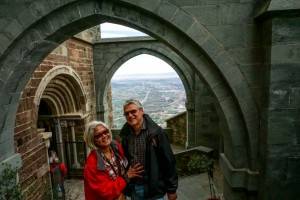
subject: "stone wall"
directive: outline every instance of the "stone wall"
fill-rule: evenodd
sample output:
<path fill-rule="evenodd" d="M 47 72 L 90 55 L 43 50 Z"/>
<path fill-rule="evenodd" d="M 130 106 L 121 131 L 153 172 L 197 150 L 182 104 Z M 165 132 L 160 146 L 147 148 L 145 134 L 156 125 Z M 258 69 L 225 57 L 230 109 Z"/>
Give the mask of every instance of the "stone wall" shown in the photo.
<path fill-rule="evenodd" d="M 169 135 L 170 142 L 173 144 L 185 147 L 187 138 L 187 127 L 186 112 L 182 112 L 170 118 L 166 119 L 167 127 L 172 129 L 172 134 Z"/>
<path fill-rule="evenodd" d="M 247 84 L 249 84 L 256 101 L 256 103 L 260 104 L 260 100 L 262 93 L 262 85 L 261 85 L 265 68 L 261 66 L 263 57 L 261 51 L 260 28 L 254 19 L 254 9 L 257 3 L 255 0 L 239 1 L 227 1 L 223 0 L 217 1 L 213 0 L 190 1 L 174 0 L 175 4 L 179 6 L 198 20 L 217 40 L 221 42 L 223 46 L 235 63 L 237 63 L 246 80 Z"/>
<path fill-rule="evenodd" d="M 201 74 L 219 101 L 221 112 L 225 119 L 223 131 L 229 132 L 224 136 L 224 153 L 222 159 L 222 170 L 225 176 L 224 195 L 226 199 L 296 199 L 300 194 L 296 187 L 299 185 L 299 177 L 296 172 L 299 167 L 299 125 L 298 91 L 299 83 L 297 75 L 299 71 L 299 0 L 282 1 L 278 0 L 239 0 L 165 0 L 142 1 L 130 0 L 108 1 L 55 1 L 29 0 L 25 2 L 19 1 L 4 1 L 0 6 L 1 13 L 0 54 L 0 114 L 0 162 L 17 162 L 19 155 L 15 153 L 15 148 L 22 148 L 23 141 L 16 139 L 16 145 L 13 144 L 13 130 L 20 95 L 36 67 L 50 50 L 69 37 L 104 20 L 110 20 L 138 27 L 163 42 L 193 65 L 192 74 Z M 259 2 L 266 3 L 267 17 L 272 16 L 271 21 L 255 20 L 254 7 Z M 17 131 L 29 128 L 24 139 L 26 146 L 31 139 L 31 126 L 19 124 Z M 259 30 L 266 30 L 266 37 L 261 38 Z M 265 49 L 260 47 L 265 41 L 267 44 Z M 32 105 L 24 103 L 25 110 Z M 266 79 L 266 85 L 262 85 L 262 79 Z M 31 113 L 24 113 L 24 119 Z M 263 91 L 267 95 L 260 98 Z M 267 57 L 262 61 L 263 53 Z M 257 190 L 262 195 L 257 197 Z M 187 109 L 194 109 L 191 105 Z M 101 106 L 99 110 L 100 115 L 102 110 Z M 20 113 L 19 120 L 23 118 Z"/>
<path fill-rule="evenodd" d="M 265 94 L 266 96 L 262 112 L 261 151 L 262 152 L 261 159 L 263 166 L 261 171 L 264 178 L 261 182 L 261 186 L 260 199 L 298 199 L 300 195 L 299 187 L 300 183 L 299 166 L 300 168 L 300 69 L 300 20 L 299 9 L 297 15 L 284 10 L 287 5 L 275 2 L 270 5 L 269 9 L 283 9 L 280 14 L 271 14 L 267 17 L 262 16 L 259 20 L 263 22 L 264 32 L 264 44 L 266 49 L 265 58 L 265 64 L 268 69 L 265 79 Z"/>
<path fill-rule="evenodd" d="M 197 99 L 196 108 L 199 111 L 195 115 L 198 120 L 196 126 L 197 136 L 194 140 L 197 147 L 199 145 L 212 148 L 217 155 L 220 151 L 219 150 L 223 151 L 220 147 L 221 141 L 224 134 L 224 129 L 223 131 L 220 124 L 225 122 L 219 119 L 222 119 L 220 115 L 217 111 L 217 103 L 216 99 L 211 92 L 206 84 L 202 83 L 198 83 L 196 91 L 198 91 L 196 98 Z"/>
<path fill-rule="evenodd" d="M 47 149 L 37 128 L 37 116 L 38 110 L 34 103 L 34 98 L 36 94 L 37 87 L 41 84 L 42 79 L 50 69 L 58 65 L 64 65 L 72 67 L 77 73 L 82 81 L 87 99 L 87 112 L 90 118 L 95 117 L 95 106 L 94 87 L 92 65 L 92 48 L 91 44 L 82 41 L 74 38 L 71 38 L 65 42 L 46 57 L 40 65 L 36 69 L 27 85 L 23 91 L 20 101 L 16 117 L 15 132 L 15 147 L 17 152 L 21 154 L 23 165 L 20 171 L 20 180 L 23 190 L 25 193 L 25 199 L 46 199 L 43 196 L 49 188 L 49 178 L 48 171 L 49 169 L 47 157 Z"/>

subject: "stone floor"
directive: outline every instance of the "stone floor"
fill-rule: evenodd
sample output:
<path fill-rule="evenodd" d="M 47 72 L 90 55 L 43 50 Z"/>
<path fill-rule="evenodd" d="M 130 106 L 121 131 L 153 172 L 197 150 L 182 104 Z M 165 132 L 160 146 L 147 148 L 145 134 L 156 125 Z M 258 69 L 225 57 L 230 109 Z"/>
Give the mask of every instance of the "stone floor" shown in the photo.
<path fill-rule="evenodd" d="M 205 174 L 193 175 L 194 176 L 184 177 L 179 179 L 179 185 L 177 193 L 178 193 L 178 200 L 208 200 L 206 199 L 210 197 L 210 191 L 208 178 L 206 172 Z M 70 180 L 66 180 L 65 182 L 66 194 L 67 200 L 84 200 L 83 181 L 81 180 L 72 179 Z"/>
<path fill-rule="evenodd" d="M 186 177 L 181 177 L 179 180 L 179 185 L 177 193 L 178 195 L 178 200 L 207 200 L 210 196 L 210 189 L 208 177 L 206 173 L 202 173 L 204 174 L 200 174 Z M 66 200 L 84 200 L 83 181 L 83 180 L 74 179 L 70 179 L 65 181 L 66 196 Z M 183 151 L 184 149 L 183 147 L 172 145 L 172 149 L 174 153 Z M 220 200 L 223 200 L 222 195 L 217 195 L 220 196 Z M 219 175 L 217 175 L 221 177 L 223 176 Z"/>

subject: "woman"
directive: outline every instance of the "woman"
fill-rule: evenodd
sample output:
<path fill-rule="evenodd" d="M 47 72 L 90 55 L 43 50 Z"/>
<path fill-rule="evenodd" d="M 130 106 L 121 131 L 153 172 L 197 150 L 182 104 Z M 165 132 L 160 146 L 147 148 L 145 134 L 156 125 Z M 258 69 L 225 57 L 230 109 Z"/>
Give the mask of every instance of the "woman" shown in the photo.
<path fill-rule="evenodd" d="M 84 137 L 86 143 L 92 151 L 89 154 L 85 164 L 84 171 L 84 184 L 85 196 L 86 200 L 118 200 L 125 199 L 123 192 L 127 182 L 132 178 L 139 177 L 143 171 L 142 166 L 138 165 L 131 167 L 126 171 L 127 164 L 127 160 L 124 156 L 123 150 L 120 144 L 112 140 L 112 135 L 110 130 L 106 124 L 100 121 L 93 121 L 88 124 Z"/>

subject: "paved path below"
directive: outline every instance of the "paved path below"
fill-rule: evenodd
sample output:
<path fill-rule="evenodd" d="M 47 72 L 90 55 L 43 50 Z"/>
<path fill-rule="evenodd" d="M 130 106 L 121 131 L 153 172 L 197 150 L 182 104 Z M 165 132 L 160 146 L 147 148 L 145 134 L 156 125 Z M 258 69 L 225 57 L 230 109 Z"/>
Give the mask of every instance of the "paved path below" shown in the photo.
<path fill-rule="evenodd" d="M 179 179 L 178 196 L 178 200 L 206 200 L 209 196 L 210 193 L 209 188 L 209 184 L 208 180 L 207 175 L 205 172 L 204 174 L 194 175 L 195 176 L 184 177 Z M 65 183 L 66 192 L 67 200 L 84 200 L 83 184 L 83 180 L 76 180 L 72 179 L 70 180 L 66 180 Z"/>

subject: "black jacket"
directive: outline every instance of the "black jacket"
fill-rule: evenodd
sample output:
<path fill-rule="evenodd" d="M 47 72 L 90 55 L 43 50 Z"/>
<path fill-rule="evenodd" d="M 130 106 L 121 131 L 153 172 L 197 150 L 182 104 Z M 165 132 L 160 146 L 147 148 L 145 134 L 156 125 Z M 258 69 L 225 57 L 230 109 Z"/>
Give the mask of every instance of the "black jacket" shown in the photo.
<path fill-rule="evenodd" d="M 145 179 L 145 195 L 146 199 L 153 199 L 161 197 L 167 193 L 175 193 L 177 189 L 178 185 L 178 178 L 176 170 L 175 162 L 175 158 L 171 149 L 167 136 L 164 132 L 162 128 L 155 123 L 149 116 L 145 114 L 144 118 L 148 132 L 146 144 L 145 171 L 146 172 Z M 131 160 L 128 150 L 128 135 L 131 134 L 130 126 L 126 123 L 121 130 L 120 135 L 122 139 L 122 143 L 125 153 L 129 161 Z"/>

